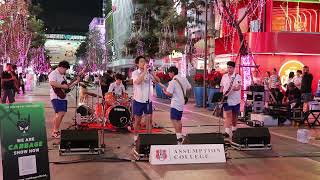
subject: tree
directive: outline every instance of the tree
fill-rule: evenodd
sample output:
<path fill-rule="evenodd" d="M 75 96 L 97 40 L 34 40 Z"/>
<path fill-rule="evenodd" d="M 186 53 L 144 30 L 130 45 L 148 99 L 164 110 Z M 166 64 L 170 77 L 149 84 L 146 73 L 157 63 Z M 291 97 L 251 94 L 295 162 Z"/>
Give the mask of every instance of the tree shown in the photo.
<path fill-rule="evenodd" d="M 184 35 L 184 30 L 187 25 L 187 17 L 183 15 L 178 14 L 175 7 L 180 4 L 185 4 L 186 0 L 177 1 L 169 0 L 136 0 L 135 2 L 137 7 L 133 16 L 133 23 L 132 32 L 129 39 L 125 43 L 125 48 L 122 53 L 125 55 L 130 55 L 134 56 L 139 55 L 144 55 L 153 58 L 166 56 L 172 53 L 173 49 L 182 52 L 187 41 L 186 37 Z"/>

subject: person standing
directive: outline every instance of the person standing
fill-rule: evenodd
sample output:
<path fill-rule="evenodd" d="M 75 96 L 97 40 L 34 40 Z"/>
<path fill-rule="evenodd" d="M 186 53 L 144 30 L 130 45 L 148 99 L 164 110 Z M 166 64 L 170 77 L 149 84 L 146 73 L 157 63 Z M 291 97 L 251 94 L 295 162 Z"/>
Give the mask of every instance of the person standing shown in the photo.
<path fill-rule="evenodd" d="M 221 82 L 221 87 L 220 91 L 224 94 L 225 97 L 227 97 L 227 101 L 223 103 L 224 119 L 224 125 L 225 131 L 224 136 L 228 139 L 231 135 L 232 137 L 232 132 L 236 130 L 238 116 L 240 112 L 241 90 L 241 86 L 242 82 L 241 77 L 239 74 L 235 73 L 235 62 L 231 61 L 227 62 L 227 73 L 223 75 Z"/>
<path fill-rule="evenodd" d="M 24 95 L 25 93 L 25 85 L 23 75 L 21 72 L 19 75 L 19 78 L 18 78 L 21 89 Z"/>
<path fill-rule="evenodd" d="M 309 74 L 309 68 L 308 66 L 304 66 L 303 69 L 303 74 L 301 82 L 301 89 L 302 97 L 301 95 L 303 102 L 305 102 L 306 103 L 312 100 L 312 84 L 313 76 L 310 72 Z"/>
<path fill-rule="evenodd" d="M 109 89 L 110 84 L 113 82 L 114 82 L 114 78 L 112 76 L 113 73 L 112 70 L 107 70 L 107 72 L 103 74 L 102 79 L 101 77 L 100 82 L 101 88 L 103 99 L 106 92 L 107 93 Z"/>
<path fill-rule="evenodd" d="M 285 86 L 287 86 L 289 83 L 294 82 L 295 75 L 294 72 L 291 71 L 289 74 L 287 82 Z"/>
<path fill-rule="evenodd" d="M 275 97 L 276 102 L 274 102 L 272 103 L 282 102 L 282 98 L 281 100 L 276 98 L 277 95 L 279 95 L 281 83 L 280 78 L 277 74 L 277 71 L 275 67 L 272 72 L 272 74 L 269 79 L 269 83 L 270 93 L 272 93 L 273 97 Z"/>
<path fill-rule="evenodd" d="M 181 121 L 183 113 L 183 110 L 185 102 L 185 95 L 187 91 L 191 89 L 191 85 L 187 79 L 178 74 L 178 69 L 173 66 L 169 68 L 168 72 L 171 79 L 167 88 L 163 87 L 163 91 L 167 96 L 172 97 L 171 100 L 170 118 L 173 125 L 175 129 L 176 134 L 178 143 L 180 143 L 183 141 L 182 130 L 182 123 Z"/>
<path fill-rule="evenodd" d="M 148 62 L 144 56 L 139 56 L 135 59 L 135 63 L 138 68 L 138 69 L 133 72 L 132 71 L 133 87 L 133 102 L 132 106 L 134 118 L 135 119 L 134 126 L 134 143 L 136 142 L 139 129 L 140 129 L 140 125 L 143 113 L 145 118 L 147 133 L 151 133 L 152 129 L 152 116 L 153 112 L 152 103 L 151 96 L 152 98 L 152 81 L 160 82 L 159 76 L 158 78 L 149 66 Z"/>
<path fill-rule="evenodd" d="M 6 72 L 5 70 L 2 74 L 1 85 L 3 90 L 2 103 L 6 103 L 8 98 L 9 104 L 14 103 L 15 99 L 14 100 L 16 90 L 14 89 L 16 89 L 15 85 L 17 84 L 16 82 L 17 80 L 14 72 L 13 71 L 12 64 L 8 63 L 7 65 L 6 63 Z"/>
<path fill-rule="evenodd" d="M 57 68 L 49 74 L 49 83 L 51 87 L 50 90 L 50 96 L 51 102 L 55 112 L 55 116 L 53 118 L 53 126 L 52 137 L 55 138 L 60 138 L 60 133 L 59 128 L 64 116 L 67 111 L 67 106 L 68 100 L 67 102 L 67 97 L 63 98 L 58 97 L 53 88 L 69 89 L 78 83 L 80 79 L 79 80 L 79 76 L 76 81 L 69 86 L 66 84 L 60 84 L 64 81 L 66 81 L 66 72 L 70 67 L 69 63 L 66 61 L 60 61 Z"/>
<path fill-rule="evenodd" d="M 256 70 L 253 71 L 252 81 L 252 85 L 262 85 L 263 83 L 262 79 L 263 78 L 259 77 L 258 71 Z"/>
<path fill-rule="evenodd" d="M 302 71 L 301 70 L 297 70 L 296 75 L 293 81 L 295 85 L 298 89 L 301 89 L 302 75 Z"/>

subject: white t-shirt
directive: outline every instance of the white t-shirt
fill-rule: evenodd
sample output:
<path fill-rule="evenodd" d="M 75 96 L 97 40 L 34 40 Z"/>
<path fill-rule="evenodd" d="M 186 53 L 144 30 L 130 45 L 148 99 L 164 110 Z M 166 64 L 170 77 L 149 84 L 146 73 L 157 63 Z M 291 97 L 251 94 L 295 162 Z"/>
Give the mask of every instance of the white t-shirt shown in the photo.
<path fill-rule="evenodd" d="M 61 84 L 62 82 L 66 80 L 66 79 L 65 75 L 61 75 L 58 70 L 59 69 L 56 69 L 50 73 L 48 77 L 50 83 L 52 81 L 56 81 L 56 82 Z M 55 93 L 52 87 L 50 87 L 50 97 L 51 101 L 53 99 L 62 99 L 58 97 Z M 67 98 L 67 97 L 63 99 L 61 100 L 66 100 Z"/>
<path fill-rule="evenodd" d="M 179 111 L 183 111 L 183 109 L 185 102 L 183 93 L 182 89 L 183 88 L 185 94 L 188 89 L 191 89 L 191 85 L 187 79 L 188 78 L 183 77 L 178 74 L 179 75 L 174 76 L 172 80 L 170 81 L 166 91 L 172 94 L 171 103 L 170 107 L 173 108 L 177 109 Z M 182 86 L 182 88 L 181 87 L 177 81 L 174 79 L 178 79 L 180 82 Z"/>
<path fill-rule="evenodd" d="M 133 99 L 138 102 L 143 103 L 151 102 L 152 92 L 152 82 L 153 78 L 149 73 L 147 74 L 146 74 L 143 81 L 139 84 L 133 84 Z M 133 82 L 138 79 L 143 72 L 139 69 L 136 70 L 132 72 L 132 76 Z"/>
<path fill-rule="evenodd" d="M 116 82 L 114 82 L 110 84 L 108 92 L 113 92 L 117 95 L 122 95 L 123 92 L 125 92 L 125 88 L 123 84 L 122 83 L 119 85 L 116 84 Z"/>
<path fill-rule="evenodd" d="M 302 76 L 298 77 L 299 76 L 295 76 L 293 80 L 293 81 L 295 85 L 298 89 L 301 89 Z M 297 85 L 298 84 L 300 85 Z"/>
<path fill-rule="evenodd" d="M 224 95 L 229 88 L 232 80 L 234 78 L 235 78 L 233 82 L 232 86 L 237 86 L 242 84 L 241 76 L 239 74 L 235 74 L 235 73 L 232 75 L 230 77 L 228 73 L 223 75 L 220 85 L 222 86 L 222 89 Z M 228 96 L 227 102 L 229 106 L 234 106 L 238 104 L 240 104 L 241 98 L 241 89 L 237 91 L 233 91 L 232 88 L 231 89 L 227 96 Z"/>

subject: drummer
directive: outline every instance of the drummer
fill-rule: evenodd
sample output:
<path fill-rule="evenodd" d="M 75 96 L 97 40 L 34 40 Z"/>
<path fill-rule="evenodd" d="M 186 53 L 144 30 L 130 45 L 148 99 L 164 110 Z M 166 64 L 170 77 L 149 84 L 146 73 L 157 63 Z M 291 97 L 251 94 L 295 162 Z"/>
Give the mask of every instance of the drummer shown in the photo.
<path fill-rule="evenodd" d="M 125 88 L 122 82 L 122 75 L 118 73 L 115 75 L 115 79 L 116 81 L 110 84 L 110 86 L 108 92 L 112 92 L 117 96 L 122 96 L 123 93 L 125 93 Z"/>

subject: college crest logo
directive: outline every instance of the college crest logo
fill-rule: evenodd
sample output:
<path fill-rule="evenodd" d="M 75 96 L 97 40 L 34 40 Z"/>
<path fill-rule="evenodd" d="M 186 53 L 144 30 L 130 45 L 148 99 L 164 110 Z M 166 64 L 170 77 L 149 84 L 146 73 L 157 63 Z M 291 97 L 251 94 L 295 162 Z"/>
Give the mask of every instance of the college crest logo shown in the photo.
<path fill-rule="evenodd" d="M 156 150 L 156 158 L 161 161 L 163 161 L 167 159 L 168 157 L 167 152 L 168 151 L 163 149 L 160 149 Z"/>

